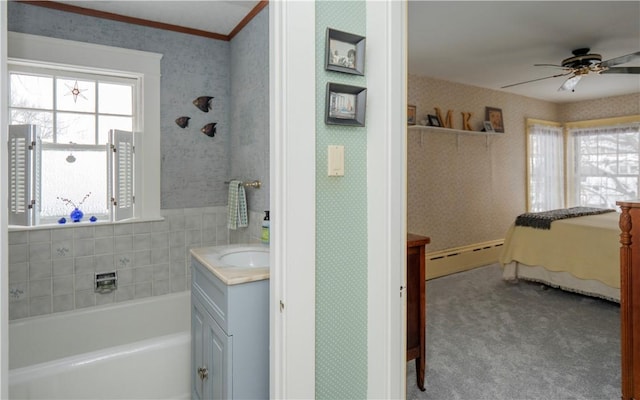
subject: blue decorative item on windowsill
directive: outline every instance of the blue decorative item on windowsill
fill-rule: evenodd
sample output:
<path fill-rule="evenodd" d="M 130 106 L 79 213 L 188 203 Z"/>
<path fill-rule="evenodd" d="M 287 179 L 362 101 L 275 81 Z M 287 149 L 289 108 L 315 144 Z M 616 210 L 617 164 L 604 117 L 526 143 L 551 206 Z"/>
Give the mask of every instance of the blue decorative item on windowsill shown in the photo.
<path fill-rule="evenodd" d="M 95 222 L 97 221 L 97 217 L 93 216 L 91 217 L 90 218 L 90 222 Z"/>
<path fill-rule="evenodd" d="M 89 191 L 84 197 L 77 205 L 69 199 L 57 197 L 57 199 L 63 201 L 66 205 L 70 205 L 74 207 L 73 211 L 70 214 L 70 219 L 75 223 L 79 222 L 83 219 L 84 214 L 79 208 L 86 200 L 91 194 Z M 64 217 L 57 221 L 61 224 L 67 223 Z M 96 217 L 92 217 L 92 219 L 94 218 Z"/>
<path fill-rule="evenodd" d="M 77 208 L 75 208 L 70 214 L 71 220 L 75 223 L 80 221 L 84 215 L 84 213 L 80 210 Z"/>

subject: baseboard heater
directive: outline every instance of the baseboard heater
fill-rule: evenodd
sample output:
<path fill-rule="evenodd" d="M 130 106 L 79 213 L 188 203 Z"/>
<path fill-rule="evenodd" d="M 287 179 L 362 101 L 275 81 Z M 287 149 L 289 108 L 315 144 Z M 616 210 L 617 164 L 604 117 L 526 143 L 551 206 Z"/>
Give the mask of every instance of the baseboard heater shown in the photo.
<path fill-rule="evenodd" d="M 426 280 L 431 279 L 467 270 L 497 262 L 501 250 L 504 243 L 504 239 L 500 239 L 466 246 L 442 250 L 434 252 L 427 252 L 426 257 Z"/>

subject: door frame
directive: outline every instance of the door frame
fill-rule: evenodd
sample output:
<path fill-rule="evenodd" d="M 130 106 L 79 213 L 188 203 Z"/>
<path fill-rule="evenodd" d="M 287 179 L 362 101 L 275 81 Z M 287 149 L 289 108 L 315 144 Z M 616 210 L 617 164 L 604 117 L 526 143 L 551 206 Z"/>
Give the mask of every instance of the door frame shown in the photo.
<path fill-rule="evenodd" d="M 322 61 L 315 58 L 315 3 L 283 0 L 269 3 L 270 29 L 270 199 L 273 216 L 271 228 L 271 327 L 270 394 L 272 398 L 313 398 L 315 394 L 315 162 L 315 63 Z M 368 116 L 367 121 L 368 295 L 368 359 L 367 388 L 368 398 L 402 398 L 406 397 L 405 326 L 405 300 L 401 295 L 405 280 L 406 244 L 406 0 L 401 1 L 367 2 L 367 46 L 380 51 L 367 51 Z"/>
<path fill-rule="evenodd" d="M 270 322 L 270 398 L 315 398 L 315 396 L 315 197 L 315 105 L 315 2 L 282 0 L 269 2 L 270 68 L 270 181 L 271 235 Z"/>
<path fill-rule="evenodd" d="M 367 87 L 368 91 L 367 146 L 368 257 L 369 261 L 368 282 L 368 398 L 406 398 L 406 290 L 400 289 L 406 287 L 406 158 L 407 66 L 406 1 L 385 1 L 381 2 L 367 2 L 367 44 L 377 50 L 367 52 Z"/>
<path fill-rule="evenodd" d="M 0 208 L 0 399 L 8 398 L 8 330 L 9 325 L 8 310 L 8 296 L 9 292 L 8 283 L 8 183 L 7 166 L 4 160 L 8 160 L 8 110 L 3 101 L 0 102 L 4 106 L 0 107 L 0 161 Z M 7 70 L 8 22 L 6 1 L 0 1 L 0 99 L 8 99 Z"/>

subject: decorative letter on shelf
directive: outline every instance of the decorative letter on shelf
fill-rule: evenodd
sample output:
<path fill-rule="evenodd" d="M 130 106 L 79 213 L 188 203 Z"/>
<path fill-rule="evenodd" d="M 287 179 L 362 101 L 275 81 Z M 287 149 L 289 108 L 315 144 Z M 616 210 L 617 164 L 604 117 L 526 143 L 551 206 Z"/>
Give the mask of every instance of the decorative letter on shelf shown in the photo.
<path fill-rule="evenodd" d="M 462 116 L 462 130 L 466 130 L 471 131 L 472 129 L 469 122 L 470 119 L 473 114 L 474 113 L 468 112 L 461 112 Z"/>
<path fill-rule="evenodd" d="M 446 118 L 442 118 L 442 113 L 439 107 L 434 107 L 436 112 L 436 114 L 442 123 L 442 127 L 447 128 L 453 128 L 453 115 L 452 117 L 453 110 L 448 110 L 447 113 Z"/>

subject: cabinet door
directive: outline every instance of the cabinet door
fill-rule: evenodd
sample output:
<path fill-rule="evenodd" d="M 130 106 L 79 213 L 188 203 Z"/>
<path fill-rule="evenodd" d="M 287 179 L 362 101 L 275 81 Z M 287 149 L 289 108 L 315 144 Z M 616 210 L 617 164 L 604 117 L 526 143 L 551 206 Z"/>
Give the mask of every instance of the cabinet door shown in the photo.
<path fill-rule="evenodd" d="M 193 342 L 192 346 L 194 350 L 193 359 L 193 385 L 192 389 L 193 397 L 200 400 L 211 399 L 232 399 L 231 373 L 232 337 L 228 336 L 209 314 L 197 297 L 192 296 L 192 316 Z M 206 377 L 202 379 L 199 370 L 206 371 Z M 197 348 L 202 349 L 199 353 Z"/>
<path fill-rule="evenodd" d="M 197 299 L 193 295 L 191 298 L 191 359 L 192 360 L 191 365 L 191 386 L 192 398 L 195 400 L 203 400 L 204 381 L 199 376 L 198 368 L 203 367 L 204 346 L 205 346 L 203 337 L 205 330 L 205 314 L 206 312 Z"/>

